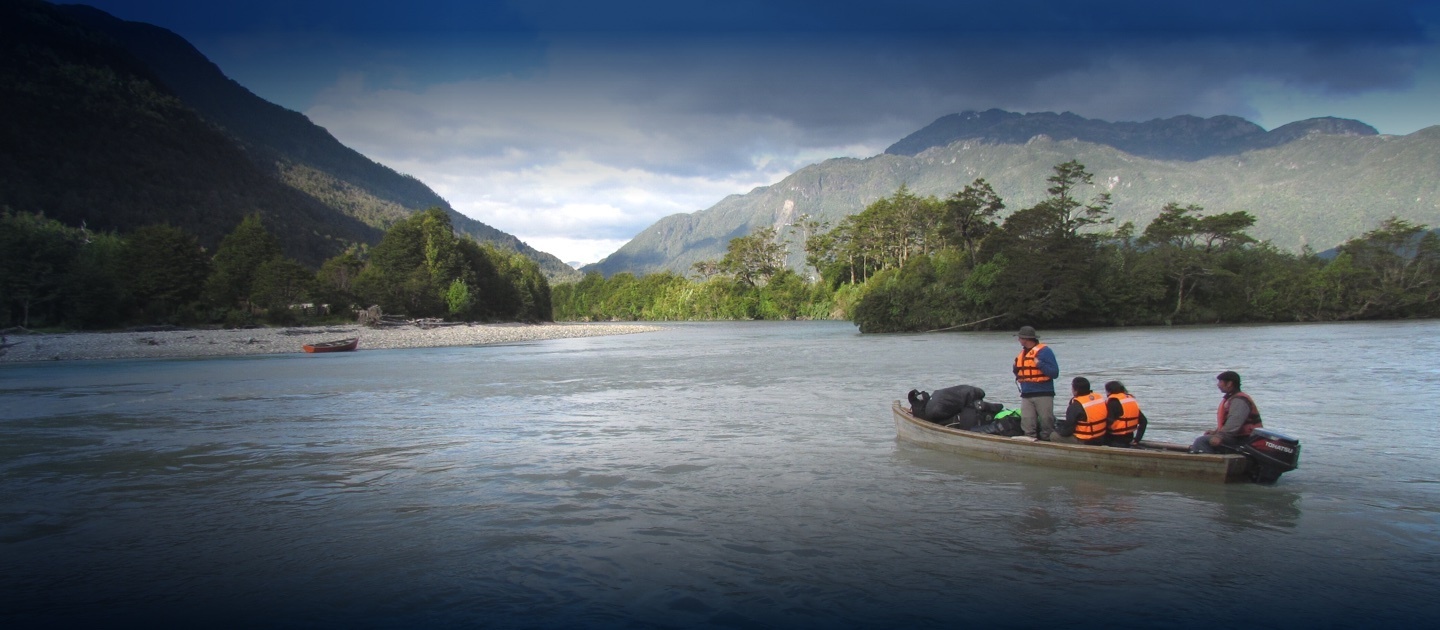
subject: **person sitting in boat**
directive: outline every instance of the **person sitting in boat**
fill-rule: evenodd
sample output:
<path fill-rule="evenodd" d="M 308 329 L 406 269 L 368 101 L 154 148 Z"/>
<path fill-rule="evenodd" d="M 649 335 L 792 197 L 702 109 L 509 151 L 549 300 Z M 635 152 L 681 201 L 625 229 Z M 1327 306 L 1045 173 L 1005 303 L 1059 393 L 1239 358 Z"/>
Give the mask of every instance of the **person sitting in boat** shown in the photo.
<path fill-rule="evenodd" d="M 1223 396 L 1217 412 L 1217 425 L 1215 429 L 1207 431 L 1196 439 L 1190 449 L 1190 453 L 1220 453 L 1222 448 L 1232 448 L 1250 435 L 1254 429 L 1263 427 L 1258 409 L 1251 397 L 1241 390 L 1241 376 L 1235 371 L 1225 371 L 1217 375 L 1217 388 L 1222 392 Z"/>
<path fill-rule="evenodd" d="M 1143 437 L 1148 421 L 1140 409 L 1138 402 L 1126 389 L 1121 381 L 1110 381 L 1105 384 L 1106 395 L 1106 413 L 1108 425 L 1105 440 L 1106 446 L 1121 447 L 1136 446 Z"/>
<path fill-rule="evenodd" d="M 1072 397 L 1069 402 L 1064 418 L 1057 419 L 1055 433 L 1050 441 L 1069 443 L 1104 445 L 1108 422 L 1105 397 L 1092 391 L 1090 381 L 1084 377 L 1075 377 L 1072 381 Z"/>

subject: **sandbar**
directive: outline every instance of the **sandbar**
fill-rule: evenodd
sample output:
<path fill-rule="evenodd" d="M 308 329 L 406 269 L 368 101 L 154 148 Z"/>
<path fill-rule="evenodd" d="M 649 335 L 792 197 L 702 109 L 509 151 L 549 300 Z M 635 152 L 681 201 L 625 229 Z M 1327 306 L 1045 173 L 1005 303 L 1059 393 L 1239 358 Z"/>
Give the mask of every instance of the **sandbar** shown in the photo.
<path fill-rule="evenodd" d="M 275 328 L 227 329 L 186 329 L 151 332 L 86 332 L 39 334 L 12 332 L 6 335 L 4 348 L 0 350 L 0 363 L 47 361 L 158 358 L 182 358 L 289 353 L 300 353 L 304 344 L 359 337 L 359 350 L 373 350 L 465 346 L 651 332 L 662 329 L 652 325 L 625 323 L 546 323 L 542 324 L 465 324 L 431 327 L 412 325 L 390 325 L 379 327 L 352 325 Z"/>

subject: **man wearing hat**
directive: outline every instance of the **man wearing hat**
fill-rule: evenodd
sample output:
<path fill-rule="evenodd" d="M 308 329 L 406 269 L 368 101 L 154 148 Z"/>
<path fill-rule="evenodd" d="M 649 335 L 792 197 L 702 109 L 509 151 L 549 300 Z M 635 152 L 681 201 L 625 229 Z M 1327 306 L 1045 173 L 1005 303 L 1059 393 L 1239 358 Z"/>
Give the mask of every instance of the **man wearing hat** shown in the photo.
<path fill-rule="evenodd" d="M 1035 329 L 1030 326 L 1022 326 L 1017 335 L 1022 348 L 1013 365 L 1013 370 L 1021 398 L 1021 424 L 1025 436 L 1034 439 L 1049 440 L 1054 430 L 1055 420 L 1053 405 L 1055 394 L 1054 379 L 1059 377 L 1059 367 L 1053 352 L 1045 345 L 1039 342 Z"/>

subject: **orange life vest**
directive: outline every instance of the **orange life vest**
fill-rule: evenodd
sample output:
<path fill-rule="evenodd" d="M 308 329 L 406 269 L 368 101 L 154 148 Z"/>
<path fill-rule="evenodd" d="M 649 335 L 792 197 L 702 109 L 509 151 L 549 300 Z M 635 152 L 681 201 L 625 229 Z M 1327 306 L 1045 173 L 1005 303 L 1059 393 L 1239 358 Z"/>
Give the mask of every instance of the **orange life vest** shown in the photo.
<path fill-rule="evenodd" d="M 1121 416 L 1110 420 L 1109 433 L 1113 435 L 1129 435 L 1134 433 L 1139 426 L 1140 408 L 1137 400 L 1131 395 L 1123 392 L 1109 395 L 1109 399 L 1115 399 L 1120 402 L 1122 410 Z"/>
<path fill-rule="evenodd" d="M 1249 395 L 1241 391 L 1237 391 L 1232 394 L 1228 395 L 1223 398 L 1217 411 L 1217 432 L 1223 428 L 1231 402 L 1233 397 L 1243 397 L 1250 406 L 1250 412 L 1236 436 L 1248 436 L 1252 433 L 1254 428 L 1263 427 L 1256 403 Z"/>
<path fill-rule="evenodd" d="M 1014 367 L 1015 377 L 1018 382 L 1026 382 L 1039 383 L 1053 380 L 1039 369 L 1037 358 L 1038 352 L 1047 346 L 1037 343 L 1034 347 L 1020 352 L 1015 360 Z"/>
<path fill-rule="evenodd" d="M 1072 399 L 1081 404 L 1085 412 L 1086 418 L 1078 422 L 1074 430 L 1074 438 L 1084 441 L 1099 439 L 1106 434 L 1107 426 L 1107 419 L 1106 398 L 1099 393 L 1092 392 Z"/>

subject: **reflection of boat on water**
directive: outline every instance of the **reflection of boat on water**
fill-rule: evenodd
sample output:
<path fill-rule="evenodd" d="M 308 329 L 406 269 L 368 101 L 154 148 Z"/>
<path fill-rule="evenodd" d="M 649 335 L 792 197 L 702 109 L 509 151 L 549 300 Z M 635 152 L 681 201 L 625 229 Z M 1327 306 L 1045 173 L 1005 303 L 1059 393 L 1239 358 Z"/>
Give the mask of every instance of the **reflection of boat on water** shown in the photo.
<path fill-rule="evenodd" d="M 988 459 L 1133 476 L 1190 479 L 1225 483 L 1247 481 L 1273 483 L 1282 473 L 1293 469 L 1298 459 L 1299 444 L 1270 444 L 1281 449 L 1292 448 L 1288 461 L 1267 461 L 1266 454 L 1190 454 L 1187 445 L 1142 440 L 1139 448 L 1119 448 L 1022 440 L 947 427 L 914 417 L 899 401 L 894 401 L 892 409 L 898 437 L 925 447 Z M 1273 434 L 1275 441 L 1293 441 L 1283 436 L 1257 430 L 1257 441 L 1264 441 Z"/>
<path fill-rule="evenodd" d="M 344 339 L 303 345 L 303 350 L 307 353 L 323 353 L 352 351 L 356 349 L 358 345 L 358 338 Z"/>

